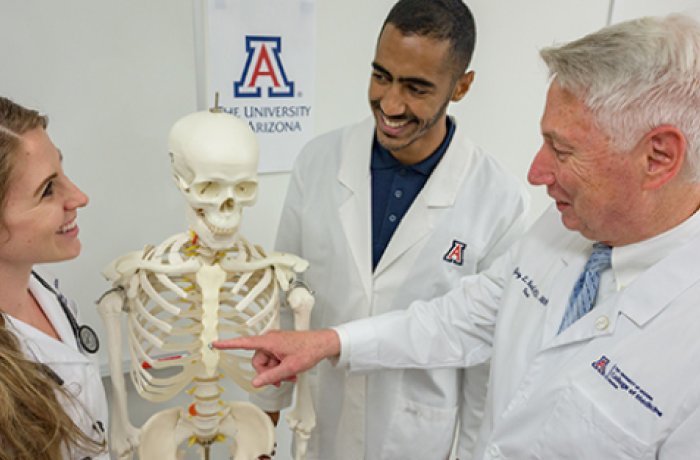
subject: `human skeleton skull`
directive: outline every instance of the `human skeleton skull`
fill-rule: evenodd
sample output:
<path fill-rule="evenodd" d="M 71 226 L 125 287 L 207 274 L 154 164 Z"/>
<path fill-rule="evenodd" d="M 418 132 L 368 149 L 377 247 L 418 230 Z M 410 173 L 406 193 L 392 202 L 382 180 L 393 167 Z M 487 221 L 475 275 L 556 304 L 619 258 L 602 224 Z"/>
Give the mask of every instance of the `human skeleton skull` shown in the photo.
<path fill-rule="evenodd" d="M 227 248 L 235 241 L 241 220 L 242 208 L 254 205 L 257 197 L 258 144 L 253 133 L 245 121 L 221 112 L 196 112 L 181 119 L 172 127 L 169 138 L 169 144 L 175 181 L 188 203 L 186 214 L 190 227 L 206 245 L 215 250 Z"/>

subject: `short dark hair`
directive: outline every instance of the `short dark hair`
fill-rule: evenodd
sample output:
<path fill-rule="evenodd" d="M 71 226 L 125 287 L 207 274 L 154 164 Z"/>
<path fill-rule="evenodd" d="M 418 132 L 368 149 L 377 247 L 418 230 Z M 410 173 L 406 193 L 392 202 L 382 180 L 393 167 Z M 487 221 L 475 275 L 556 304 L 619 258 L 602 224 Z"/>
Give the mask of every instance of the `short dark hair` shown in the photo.
<path fill-rule="evenodd" d="M 412 34 L 429 37 L 440 40 L 449 40 L 451 44 L 450 49 L 454 68 L 460 75 L 465 72 L 471 60 L 475 45 L 476 35 L 476 28 L 473 16 L 466 4 L 461 0 L 399 0 L 391 9 L 382 27 L 382 33 L 387 24 L 391 24 L 406 36 Z"/>

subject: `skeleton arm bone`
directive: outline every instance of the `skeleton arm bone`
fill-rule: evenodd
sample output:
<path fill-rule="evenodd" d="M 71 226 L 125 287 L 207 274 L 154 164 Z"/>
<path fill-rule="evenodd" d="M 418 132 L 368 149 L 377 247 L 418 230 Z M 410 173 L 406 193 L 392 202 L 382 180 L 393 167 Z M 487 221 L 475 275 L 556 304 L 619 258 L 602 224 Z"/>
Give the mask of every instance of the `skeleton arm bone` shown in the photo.
<path fill-rule="evenodd" d="M 310 326 L 310 315 L 315 302 L 312 292 L 303 283 L 293 282 L 287 294 L 287 304 L 293 312 L 294 316 L 294 329 L 300 331 L 309 330 Z"/>
<path fill-rule="evenodd" d="M 303 373 L 298 376 L 295 391 L 296 395 L 294 408 L 286 414 L 285 418 L 290 428 L 294 432 L 296 443 L 295 460 L 301 460 L 305 458 L 310 435 L 316 424 L 316 418 L 307 375 Z M 310 316 L 315 300 L 311 291 L 302 282 L 296 281 L 291 283 L 287 296 L 287 305 L 292 309 L 294 316 L 294 326 L 296 331 L 308 331 L 310 326 Z"/>
<path fill-rule="evenodd" d="M 112 386 L 112 408 L 110 428 L 110 442 L 111 448 L 116 454 L 118 459 L 123 460 L 130 459 L 133 451 L 139 446 L 139 430 L 129 422 L 127 407 L 127 399 L 124 376 L 120 354 L 122 341 L 121 336 L 121 316 L 124 306 L 124 300 L 123 291 L 113 290 L 103 295 L 98 302 L 98 310 L 105 325 L 109 354 L 109 362 Z"/>

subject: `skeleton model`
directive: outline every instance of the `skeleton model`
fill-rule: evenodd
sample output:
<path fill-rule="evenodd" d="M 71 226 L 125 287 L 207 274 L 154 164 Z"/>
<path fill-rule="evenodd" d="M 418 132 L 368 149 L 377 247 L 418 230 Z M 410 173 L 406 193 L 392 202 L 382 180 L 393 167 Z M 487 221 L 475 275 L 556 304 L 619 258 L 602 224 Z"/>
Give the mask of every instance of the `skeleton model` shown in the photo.
<path fill-rule="evenodd" d="M 106 325 L 113 390 L 111 445 L 119 459 L 130 459 L 137 448 L 141 460 L 173 460 L 184 456 L 183 443 L 203 445 L 203 458 L 208 458 L 210 445 L 215 442 L 231 442 L 230 452 L 235 460 L 251 460 L 272 453 L 274 446 L 274 428 L 268 416 L 249 402 L 227 402 L 222 399 L 221 379 L 227 377 L 249 392 L 254 390 L 249 383 L 253 375 L 248 354 L 210 349 L 209 344 L 216 339 L 259 334 L 279 326 L 280 295 L 286 295 L 287 303 L 293 310 L 296 330 L 308 329 L 313 296 L 294 276 L 306 269 L 306 261 L 289 254 L 266 254 L 260 247 L 251 245 L 238 233 L 242 208 L 254 204 L 257 193 L 257 142 L 245 121 L 215 110 L 191 114 L 178 121 L 171 130 L 169 143 L 175 180 L 186 201 L 190 233 L 175 235 L 157 246 L 124 255 L 108 266 L 103 273 L 115 286 L 100 299 L 98 309 Z M 140 396 L 152 402 L 166 401 L 187 388 L 194 402 L 187 408 L 172 408 L 154 414 L 139 431 L 128 420 L 122 360 L 121 313 L 126 313 L 131 378 Z M 315 416 L 305 378 L 302 374 L 297 382 L 296 406 L 286 417 L 294 433 L 297 446 L 296 459 L 304 459 L 309 434 L 315 425 Z"/>

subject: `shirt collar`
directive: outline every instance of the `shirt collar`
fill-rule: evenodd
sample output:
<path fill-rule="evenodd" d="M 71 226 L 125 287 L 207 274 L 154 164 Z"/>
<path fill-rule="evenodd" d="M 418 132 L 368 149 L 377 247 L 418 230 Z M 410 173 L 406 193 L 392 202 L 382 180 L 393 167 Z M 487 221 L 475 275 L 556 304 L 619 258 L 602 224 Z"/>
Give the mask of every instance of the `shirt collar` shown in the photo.
<path fill-rule="evenodd" d="M 649 239 L 629 245 L 613 248 L 612 257 L 612 267 L 615 277 L 617 290 L 623 289 L 629 285 L 642 273 L 658 262 L 675 249 L 684 245 L 691 240 L 700 236 L 700 211 L 696 213 L 677 226 L 663 233 Z"/>
<path fill-rule="evenodd" d="M 425 176 L 429 176 L 437 165 L 449 146 L 455 131 L 455 123 L 449 115 L 446 119 L 446 135 L 442 142 L 434 152 L 424 160 L 414 165 L 406 166 L 406 168 L 412 170 Z M 375 133 L 373 141 L 372 154 L 370 167 L 372 171 L 386 169 L 401 167 L 402 165 L 391 153 L 378 142 Z"/>

